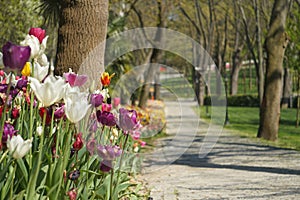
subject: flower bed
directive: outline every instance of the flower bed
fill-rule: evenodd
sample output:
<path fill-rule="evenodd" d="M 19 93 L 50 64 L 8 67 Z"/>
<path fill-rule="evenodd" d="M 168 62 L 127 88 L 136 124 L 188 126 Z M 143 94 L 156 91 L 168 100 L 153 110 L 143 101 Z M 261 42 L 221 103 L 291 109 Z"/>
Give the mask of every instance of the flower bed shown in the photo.
<path fill-rule="evenodd" d="M 62 76 L 54 76 L 53 71 L 44 52 L 46 48 L 47 37 L 44 30 L 37 28 L 32 28 L 20 46 L 8 42 L 3 46 L 2 51 L 4 69 L 0 71 L 0 113 L 1 117 L 0 148 L 0 199 L 73 199 L 117 199 L 136 196 L 134 192 L 128 188 L 135 185 L 128 174 L 135 170 L 133 164 L 138 157 L 136 153 L 145 144 L 139 137 L 142 126 L 136 111 L 132 109 L 120 108 L 108 103 L 109 93 L 107 88 L 113 75 L 104 72 L 100 78 L 103 88 L 88 88 L 91 92 L 83 91 L 79 88 L 87 82 L 88 76 L 76 74 L 70 70 Z"/>

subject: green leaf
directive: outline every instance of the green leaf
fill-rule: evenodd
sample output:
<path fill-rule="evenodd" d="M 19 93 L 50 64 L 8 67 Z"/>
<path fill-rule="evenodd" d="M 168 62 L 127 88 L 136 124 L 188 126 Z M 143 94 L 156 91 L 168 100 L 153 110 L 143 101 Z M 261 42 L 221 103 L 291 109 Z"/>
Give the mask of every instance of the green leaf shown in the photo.
<path fill-rule="evenodd" d="M 16 167 L 13 167 L 11 164 L 9 167 L 9 173 L 7 178 L 6 181 L 5 185 L 4 185 L 2 189 L 1 187 L 2 192 L 1 190 L 1 199 L 10 199 L 5 196 L 8 194 L 8 193 L 12 184 L 13 184 L 13 180 L 15 175 Z"/>
<path fill-rule="evenodd" d="M 19 167 L 26 182 L 28 182 L 28 172 L 23 160 L 24 159 L 17 159 L 17 163 Z"/>

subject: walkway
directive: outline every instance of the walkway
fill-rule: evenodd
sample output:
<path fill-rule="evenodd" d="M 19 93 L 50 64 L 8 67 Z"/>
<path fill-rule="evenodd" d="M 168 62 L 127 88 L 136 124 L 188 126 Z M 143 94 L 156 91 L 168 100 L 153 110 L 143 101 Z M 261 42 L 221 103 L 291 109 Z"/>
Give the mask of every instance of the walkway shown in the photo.
<path fill-rule="evenodd" d="M 155 200 L 176 200 L 223 199 L 300 199 L 300 153 L 290 150 L 266 146 L 262 144 L 256 143 L 248 139 L 239 137 L 224 131 L 211 152 L 204 158 L 199 158 L 198 154 L 204 137 L 207 130 L 208 125 L 202 121 L 198 122 L 197 117 L 191 107 L 196 104 L 192 100 L 183 102 L 180 109 L 185 112 L 178 111 L 178 103 L 171 101 L 165 102 L 166 108 L 165 107 L 167 122 L 167 132 L 170 137 L 159 140 L 154 153 L 148 156 L 145 162 L 144 171 L 141 178 L 147 183 L 147 187 L 151 190 L 151 197 Z M 195 135 L 194 129 L 197 129 Z"/>

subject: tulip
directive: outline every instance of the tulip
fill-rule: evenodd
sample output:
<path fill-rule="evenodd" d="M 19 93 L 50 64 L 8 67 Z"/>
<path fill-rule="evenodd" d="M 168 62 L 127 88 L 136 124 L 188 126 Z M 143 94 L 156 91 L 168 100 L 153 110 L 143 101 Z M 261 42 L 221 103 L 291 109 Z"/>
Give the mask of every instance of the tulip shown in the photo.
<path fill-rule="evenodd" d="M 55 119 L 59 119 L 65 116 L 65 114 L 64 105 L 62 105 L 62 106 L 57 108 L 54 113 L 54 117 Z"/>
<path fill-rule="evenodd" d="M 29 31 L 29 35 L 35 36 L 39 41 L 41 44 L 46 35 L 46 31 L 40 28 L 31 28 Z"/>
<path fill-rule="evenodd" d="M 132 110 L 128 110 L 124 108 L 120 108 L 119 111 L 119 126 L 123 131 L 128 132 L 128 131 L 132 132 L 139 127 L 140 124 L 139 123 L 137 118 L 137 114 L 136 111 Z"/>
<path fill-rule="evenodd" d="M 71 122 L 76 123 L 80 121 L 86 114 L 91 105 L 88 102 L 86 93 L 74 92 L 67 92 L 64 98 L 65 106 L 65 112 L 66 116 Z"/>
<path fill-rule="evenodd" d="M 43 81 L 46 76 L 48 75 L 49 67 L 49 62 L 48 65 L 42 66 L 38 62 L 34 61 L 33 66 L 34 64 L 33 71 L 33 77 L 39 80 L 39 81 Z"/>
<path fill-rule="evenodd" d="M 20 113 L 20 109 L 18 107 L 14 107 L 11 112 L 11 118 L 13 119 L 17 119 L 19 117 Z"/>
<path fill-rule="evenodd" d="M 36 132 L 38 136 L 41 136 L 43 133 L 44 132 L 43 128 L 44 130 L 43 126 L 39 126 L 36 128 Z"/>
<path fill-rule="evenodd" d="M 97 148 L 97 152 L 99 156 L 103 159 L 100 164 L 100 170 L 104 172 L 109 172 L 112 168 L 113 166 L 112 161 L 118 157 L 122 154 L 122 149 L 118 146 L 111 146 L 107 145 L 103 146 L 104 145 L 98 145 Z"/>
<path fill-rule="evenodd" d="M 26 62 L 26 63 L 23 68 L 21 72 L 22 75 L 25 76 L 30 76 L 31 72 L 30 62 Z"/>
<path fill-rule="evenodd" d="M 121 100 L 120 97 L 116 97 L 114 98 L 113 99 L 113 105 L 116 109 L 120 104 Z"/>
<path fill-rule="evenodd" d="M 27 79 L 23 78 L 22 78 L 18 80 L 16 86 L 17 89 L 22 90 L 22 89 L 27 87 L 28 81 Z"/>
<path fill-rule="evenodd" d="M 50 125 L 51 124 L 52 116 L 52 109 L 49 109 L 48 107 L 48 109 L 44 107 L 40 107 L 42 108 L 39 108 L 39 114 L 42 120 L 45 118 L 43 117 L 47 117 L 45 119 L 45 123 L 46 125 Z"/>
<path fill-rule="evenodd" d="M 91 94 L 90 101 L 91 104 L 95 107 L 97 107 L 101 105 L 103 101 L 103 96 L 100 94 Z"/>
<path fill-rule="evenodd" d="M 39 39 L 35 36 L 33 35 L 29 35 L 28 33 L 25 38 L 20 44 L 23 46 L 30 46 L 31 50 L 31 55 L 30 53 L 31 58 L 37 59 L 41 59 L 38 57 L 40 57 L 44 54 L 46 47 L 46 45 L 48 37 L 45 37 L 41 43 L 40 43 Z"/>
<path fill-rule="evenodd" d="M 76 200 L 77 196 L 77 189 L 72 189 L 68 191 L 67 194 L 68 195 L 70 200 Z"/>
<path fill-rule="evenodd" d="M 79 151 L 83 146 L 83 142 L 82 133 L 79 133 L 74 135 L 75 139 L 75 142 L 73 143 L 73 147 L 75 151 Z"/>
<path fill-rule="evenodd" d="M 68 73 L 64 73 L 63 75 L 66 79 L 66 80 L 70 85 L 72 87 L 78 86 L 79 87 L 83 85 L 87 81 L 88 77 L 89 76 L 84 75 L 80 75 L 73 73 L 71 69 L 70 69 Z"/>
<path fill-rule="evenodd" d="M 10 42 L 8 42 L 2 47 L 3 57 L 3 63 L 5 67 L 8 71 L 20 72 L 23 68 L 26 63 L 30 57 L 31 49 L 29 46 L 19 46 L 14 44 Z"/>
<path fill-rule="evenodd" d="M 36 60 L 37 63 L 41 65 L 40 66 L 49 68 L 49 64 L 47 56 L 45 54 L 41 54 Z"/>
<path fill-rule="evenodd" d="M 89 139 L 89 140 L 86 145 L 86 148 L 89 152 L 92 157 L 94 154 L 95 149 L 96 147 L 97 141 L 93 138 Z"/>
<path fill-rule="evenodd" d="M 17 159 L 24 157 L 31 148 L 32 146 L 32 138 L 25 141 L 24 142 L 23 138 L 19 135 L 15 136 L 12 136 L 12 137 L 8 139 L 7 144 L 8 149 L 14 158 Z"/>
<path fill-rule="evenodd" d="M 106 72 L 103 72 L 100 79 L 103 86 L 107 86 L 110 84 L 111 78 L 116 74 L 113 73 L 112 75 L 108 75 L 110 74 Z"/>
<path fill-rule="evenodd" d="M 16 134 L 17 130 L 15 130 L 13 126 L 11 124 L 7 123 L 5 123 L 4 126 L 2 138 L 2 143 L 5 144 L 9 138 L 10 138 L 14 135 Z"/>
<path fill-rule="evenodd" d="M 116 121 L 115 116 L 111 113 L 106 111 L 102 111 L 102 113 L 99 109 L 96 113 L 98 122 L 99 122 L 104 125 L 107 126 L 114 126 L 116 125 Z"/>
<path fill-rule="evenodd" d="M 103 103 L 102 106 L 102 111 L 110 112 L 112 108 L 112 105 L 111 104 Z"/>
<path fill-rule="evenodd" d="M 61 77 L 55 78 L 52 74 L 45 79 L 43 83 L 39 83 L 41 82 L 35 78 L 29 77 L 30 85 L 31 88 L 34 92 L 37 98 L 40 102 L 44 104 L 45 108 L 61 100 L 64 96 L 65 89 L 66 85 L 64 80 Z"/>

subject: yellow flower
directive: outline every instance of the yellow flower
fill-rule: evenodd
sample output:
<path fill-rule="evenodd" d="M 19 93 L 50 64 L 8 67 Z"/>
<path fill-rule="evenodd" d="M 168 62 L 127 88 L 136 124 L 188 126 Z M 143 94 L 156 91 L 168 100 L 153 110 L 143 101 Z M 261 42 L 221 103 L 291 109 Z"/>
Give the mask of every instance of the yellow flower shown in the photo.
<path fill-rule="evenodd" d="M 31 72 L 30 62 L 26 62 L 26 63 L 23 68 L 21 72 L 22 75 L 25 76 L 30 76 Z"/>

